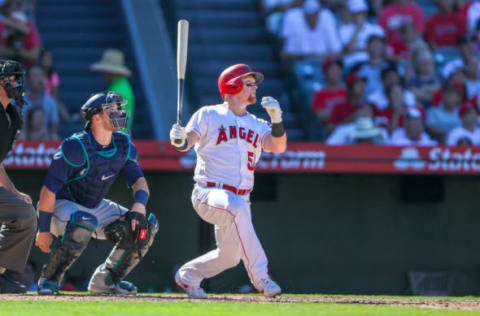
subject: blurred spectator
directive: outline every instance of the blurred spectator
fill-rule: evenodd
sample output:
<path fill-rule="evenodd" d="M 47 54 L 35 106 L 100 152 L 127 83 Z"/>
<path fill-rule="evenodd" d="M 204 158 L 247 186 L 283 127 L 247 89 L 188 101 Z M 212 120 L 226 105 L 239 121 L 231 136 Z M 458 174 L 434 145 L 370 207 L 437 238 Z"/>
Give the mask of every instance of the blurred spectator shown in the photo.
<path fill-rule="evenodd" d="M 432 106 L 438 107 L 443 101 L 443 97 L 444 93 L 443 88 L 446 85 L 451 85 L 455 87 L 462 98 L 462 102 L 466 102 L 467 101 L 465 84 L 460 83 L 455 81 L 451 79 L 444 82 L 441 88 L 437 91 L 435 93 L 432 100 Z M 464 74 L 463 69 L 460 73 L 459 71 L 458 74 Z"/>
<path fill-rule="evenodd" d="M 388 143 L 389 145 L 408 146 L 414 145 L 415 146 L 432 146 L 437 145 L 436 141 L 431 139 L 429 135 L 424 131 L 424 125 L 423 121 L 422 114 L 417 108 L 408 108 L 405 118 L 405 122 L 404 127 L 400 127 L 394 130 L 390 139 Z"/>
<path fill-rule="evenodd" d="M 365 103 L 357 108 L 353 116 L 354 118 L 352 122 L 347 123 L 337 126 L 325 142 L 329 145 L 341 145 L 354 143 L 354 132 L 357 127 L 357 121 L 363 118 L 366 118 L 373 122 L 373 116 L 374 110 L 372 105 Z M 388 134 L 386 130 L 380 127 L 381 135 L 382 139 L 388 139 Z"/>
<path fill-rule="evenodd" d="M 466 96 L 468 100 L 479 95 L 480 93 L 479 65 L 478 56 L 471 56 L 466 59 L 465 72 L 464 70 L 466 81 L 465 79 Z"/>
<path fill-rule="evenodd" d="M 347 9 L 350 16 L 348 21 L 344 21 L 340 26 L 339 32 L 345 55 L 343 60 L 348 65 L 352 65 L 359 62 L 363 62 L 368 60 L 368 54 L 366 51 L 368 38 L 372 35 L 384 36 L 384 31 L 378 24 L 367 21 L 367 16 L 368 8 L 366 0 L 347 0 Z"/>
<path fill-rule="evenodd" d="M 447 63 L 442 70 L 442 74 L 445 79 L 447 79 L 454 73 L 459 69 L 463 69 L 469 58 L 477 55 L 476 45 L 473 37 L 469 35 L 465 35 L 458 38 L 457 43 L 457 47 L 460 54 L 460 58 L 455 59 Z"/>
<path fill-rule="evenodd" d="M 262 12 L 265 17 L 265 21 L 266 27 L 271 33 L 278 36 L 281 30 L 284 12 L 288 10 L 302 5 L 305 0 L 257 0 Z"/>
<path fill-rule="evenodd" d="M 407 88 L 409 88 L 415 96 L 416 101 L 420 103 L 425 108 L 431 107 L 431 102 L 434 94 L 441 86 L 441 82 L 435 70 L 435 63 L 432 54 L 427 50 L 419 50 L 412 56 L 412 60 L 414 68 L 413 75 L 407 83 Z"/>
<path fill-rule="evenodd" d="M 4 58 L 13 59 L 23 63 L 27 69 L 33 66 L 36 62 L 40 53 L 41 45 L 41 40 L 37 28 L 33 22 L 28 20 L 23 10 L 23 0 L 7 0 L 4 8 L 3 9 L 4 15 L 0 22 L 0 55 Z"/>
<path fill-rule="evenodd" d="M 367 100 L 376 106 L 378 110 L 382 110 L 387 108 L 389 102 L 385 88 L 393 84 L 397 84 L 401 83 L 401 79 L 395 67 L 390 66 L 385 68 L 381 72 L 381 79 L 380 84 L 377 83 L 375 87 L 376 89 L 367 96 Z M 406 89 L 403 89 L 403 102 L 408 106 L 415 106 L 416 102 L 414 94 L 410 91 Z"/>
<path fill-rule="evenodd" d="M 379 22 L 387 34 L 387 38 L 395 42 L 400 41 L 400 34 L 399 32 L 400 26 L 406 22 L 412 22 L 419 34 L 423 34 L 425 27 L 425 18 L 422 9 L 414 3 L 408 0 L 394 0 L 392 4 L 385 6 L 380 13 Z"/>
<path fill-rule="evenodd" d="M 45 117 L 45 113 L 43 108 L 39 106 L 28 109 L 26 113 L 26 117 L 24 129 L 22 131 L 18 139 L 33 140 L 47 140 L 51 139 L 50 135 L 48 131 L 46 122 Z"/>
<path fill-rule="evenodd" d="M 129 121 L 129 130 L 131 131 L 134 116 L 135 102 L 133 90 L 127 78 L 125 78 L 131 75 L 131 71 L 126 67 L 123 53 L 117 49 L 106 49 L 103 53 L 101 60 L 89 66 L 91 71 L 97 71 L 102 74 L 104 79 L 109 85 L 106 91 L 116 92 L 122 94 L 127 101 L 126 108 Z"/>
<path fill-rule="evenodd" d="M 405 119 L 406 114 L 408 110 L 409 106 L 406 105 L 404 99 L 404 93 L 403 86 L 399 83 L 394 83 L 389 85 L 386 92 L 388 100 L 388 107 L 378 112 L 375 118 L 375 120 L 378 125 L 386 128 L 389 134 L 399 127 L 403 127 Z M 421 107 L 416 110 L 422 111 Z"/>
<path fill-rule="evenodd" d="M 347 96 L 346 91 L 341 82 L 342 74 L 342 65 L 338 60 L 328 59 L 322 64 L 322 71 L 324 75 L 326 85 L 325 88 L 316 92 L 313 99 L 312 110 L 315 113 L 318 120 L 322 125 L 326 123 L 332 110 L 337 104 L 346 102 Z"/>
<path fill-rule="evenodd" d="M 283 53 L 283 57 L 287 59 L 311 57 L 330 58 L 338 57 L 342 50 L 334 15 L 330 10 L 322 8 L 317 0 L 306 0 L 301 8 L 295 8 L 288 10 L 285 14 L 283 23 L 282 36 L 284 40 Z"/>
<path fill-rule="evenodd" d="M 60 83 L 60 79 L 58 74 L 55 69 L 54 64 L 54 57 L 52 52 L 47 50 L 42 50 L 39 61 L 39 65 L 44 72 L 46 76 L 45 80 L 45 84 L 46 94 L 51 96 L 57 100 L 58 100 L 58 91 Z"/>
<path fill-rule="evenodd" d="M 389 66 L 390 64 L 386 59 L 385 55 L 386 51 L 385 38 L 381 36 L 375 35 L 371 35 L 368 40 L 367 50 L 369 55 L 369 60 L 359 66 L 357 70 L 358 74 L 366 78 L 366 94 L 369 95 L 370 94 L 379 88 L 379 84 L 381 80 L 381 71 Z"/>
<path fill-rule="evenodd" d="M 446 144 L 451 146 L 460 145 L 473 145 L 477 146 L 480 145 L 480 128 L 476 127 L 478 116 L 478 107 L 471 102 L 464 102 L 459 109 L 459 115 L 462 122 L 461 126 L 457 127 L 450 131 L 447 138 Z"/>
<path fill-rule="evenodd" d="M 443 93 L 442 104 L 437 107 L 431 107 L 427 112 L 427 129 L 430 135 L 441 143 L 444 143 L 449 132 L 462 124 L 458 112 L 458 110 L 462 102 L 462 96 L 457 87 L 447 83 L 443 88 Z"/>
<path fill-rule="evenodd" d="M 46 94 L 45 85 L 45 74 L 41 68 L 37 66 L 33 66 L 27 74 L 25 100 L 27 104 L 25 108 L 27 111 L 32 108 L 37 107 L 43 108 L 46 121 L 49 139 L 58 139 L 57 128 L 59 120 L 58 111 L 58 104 L 52 97 Z"/>
<path fill-rule="evenodd" d="M 389 43 L 389 48 L 391 52 L 395 57 L 399 61 L 409 61 L 414 53 L 419 50 L 425 50 L 429 49 L 428 45 L 422 38 L 419 33 L 411 22 L 405 22 L 400 26 L 399 31 L 400 37 L 398 41 L 392 40 Z"/>
<path fill-rule="evenodd" d="M 337 104 L 335 106 L 332 110 L 328 121 L 327 134 L 334 130 L 336 126 L 354 121 L 356 117 L 354 115 L 357 110 L 366 103 L 365 100 L 365 83 L 366 79 L 359 75 L 354 73 L 349 75 L 346 79 L 347 91 L 347 98 L 346 102 Z"/>
<path fill-rule="evenodd" d="M 445 46 L 456 46 L 457 38 L 465 34 L 466 30 L 465 22 L 459 14 L 454 11 L 454 0 L 435 0 L 436 5 L 438 6 L 439 12 L 431 16 L 427 21 L 426 25 L 425 38 L 427 41 L 433 48 Z"/>
<path fill-rule="evenodd" d="M 39 65 L 45 73 L 45 80 L 44 85 L 46 94 L 54 98 L 58 105 L 58 111 L 60 118 L 63 122 L 70 122 L 79 121 L 81 118 L 80 112 L 72 115 L 71 116 L 66 106 L 63 102 L 59 100 L 58 92 L 60 84 L 60 79 L 58 74 L 55 69 L 54 62 L 54 57 L 52 52 L 47 50 L 42 50 L 39 60 Z"/>

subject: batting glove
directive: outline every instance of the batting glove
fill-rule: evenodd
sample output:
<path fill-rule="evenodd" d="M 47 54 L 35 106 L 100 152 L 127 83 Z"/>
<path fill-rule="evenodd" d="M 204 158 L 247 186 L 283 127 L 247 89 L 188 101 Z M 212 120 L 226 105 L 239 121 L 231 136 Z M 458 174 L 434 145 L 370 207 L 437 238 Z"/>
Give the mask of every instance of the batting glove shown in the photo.
<path fill-rule="evenodd" d="M 275 99 L 273 97 L 267 96 L 268 97 L 263 97 L 261 103 L 262 107 L 266 110 L 269 115 L 271 119 L 271 123 L 281 123 L 282 121 L 282 111 L 280 107 L 279 102 Z"/>
<path fill-rule="evenodd" d="M 179 148 L 183 147 L 185 143 L 187 138 L 187 134 L 185 128 L 176 123 L 172 126 L 172 127 L 170 131 L 170 139 L 172 146 Z"/>

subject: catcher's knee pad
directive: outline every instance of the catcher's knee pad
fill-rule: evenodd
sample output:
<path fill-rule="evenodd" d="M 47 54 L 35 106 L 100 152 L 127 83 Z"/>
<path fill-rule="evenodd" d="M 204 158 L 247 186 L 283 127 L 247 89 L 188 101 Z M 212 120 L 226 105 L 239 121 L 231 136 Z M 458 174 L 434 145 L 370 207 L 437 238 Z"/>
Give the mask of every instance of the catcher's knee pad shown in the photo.
<path fill-rule="evenodd" d="M 115 245 L 105 263 L 105 269 L 110 272 L 106 277 L 105 282 L 107 285 L 113 282 L 117 283 L 121 280 L 134 268 L 147 252 L 152 244 L 158 229 L 158 221 L 155 215 L 151 212 L 145 224 L 140 223 L 140 227 L 145 227 L 138 232 L 131 229 L 131 220 L 128 215 L 124 220 L 120 219 L 106 226 L 104 232 L 107 239 Z"/>
<path fill-rule="evenodd" d="M 56 241 L 48 264 L 44 266 L 41 273 L 41 277 L 55 282 L 59 283 L 67 269 L 72 265 L 81 254 L 87 246 L 93 233 L 99 224 L 95 216 L 86 212 L 79 211 L 72 214 L 71 218 L 62 237 Z"/>

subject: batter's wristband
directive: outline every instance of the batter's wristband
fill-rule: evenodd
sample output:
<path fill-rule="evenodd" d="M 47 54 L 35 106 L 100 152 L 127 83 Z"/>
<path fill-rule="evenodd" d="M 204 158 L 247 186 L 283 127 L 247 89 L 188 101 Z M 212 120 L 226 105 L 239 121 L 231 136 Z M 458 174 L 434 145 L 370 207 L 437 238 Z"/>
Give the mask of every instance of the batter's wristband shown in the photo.
<path fill-rule="evenodd" d="M 137 190 L 134 195 L 134 202 L 143 204 L 145 207 L 148 201 L 149 197 L 148 193 L 144 190 L 140 189 L 141 190 Z"/>
<path fill-rule="evenodd" d="M 286 132 L 284 126 L 282 122 L 278 123 L 273 123 L 272 126 L 271 135 L 274 137 L 282 137 L 285 133 Z"/>
<path fill-rule="evenodd" d="M 51 220 L 53 213 L 40 210 L 39 211 L 39 222 L 38 224 L 40 233 L 41 232 L 50 232 Z"/>

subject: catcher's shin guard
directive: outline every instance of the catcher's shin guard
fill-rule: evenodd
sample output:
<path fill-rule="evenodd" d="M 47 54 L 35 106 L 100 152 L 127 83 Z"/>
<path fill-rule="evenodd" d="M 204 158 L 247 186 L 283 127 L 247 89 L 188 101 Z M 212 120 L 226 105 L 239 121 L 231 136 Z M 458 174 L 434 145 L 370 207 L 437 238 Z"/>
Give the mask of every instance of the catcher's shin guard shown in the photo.
<path fill-rule="evenodd" d="M 131 222 L 127 212 L 126 220 L 120 219 L 107 226 L 104 231 L 106 238 L 115 245 L 105 262 L 97 268 L 89 283 L 88 290 L 92 292 L 114 292 L 116 287 L 123 279 L 140 261 L 147 252 L 153 242 L 155 236 L 158 231 L 158 221 L 154 214 L 150 213 L 148 220 L 144 219 L 144 223 L 139 224 L 140 227 L 145 227 L 145 231 L 140 230 L 139 234 L 131 230 Z"/>
<path fill-rule="evenodd" d="M 72 215 L 64 233 L 60 240 L 57 240 L 47 265 L 42 268 L 40 279 L 42 284 L 38 284 L 40 288 L 45 281 L 50 281 L 59 285 L 66 271 L 78 258 L 87 246 L 93 233 L 96 229 L 98 224 L 96 217 L 86 212 L 78 211 Z"/>

